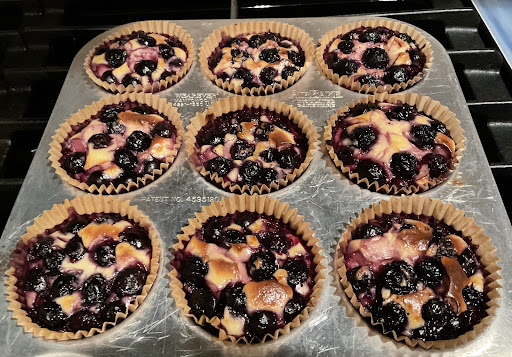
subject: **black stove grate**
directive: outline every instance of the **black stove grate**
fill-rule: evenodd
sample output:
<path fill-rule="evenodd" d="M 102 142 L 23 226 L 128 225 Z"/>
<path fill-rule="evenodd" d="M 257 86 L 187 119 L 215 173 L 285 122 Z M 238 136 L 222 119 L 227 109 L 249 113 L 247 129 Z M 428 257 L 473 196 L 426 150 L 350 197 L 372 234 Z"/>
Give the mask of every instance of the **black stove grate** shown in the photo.
<path fill-rule="evenodd" d="M 0 208 L 0 230 L 3 228 L 20 188 L 73 58 L 80 48 L 91 39 L 111 27 L 132 21 L 151 19 L 187 19 L 230 18 L 231 2 L 226 0 L 213 2 L 209 5 L 190 3 L 177 8 L 173 2 L 156 1 L 149 10 L 141 4 L 124 11 L 125 2 L 91 0 L 86 2 L 58 0 L 0 0 L 0 194 L 4 202 Z M 505 61 L 480 17 L 469 0 L 412 0 L 408 1 L 300 0 L 259 1 L 239 0 L 235 8 L 239 18 L 293 17 L 327 16 L 357 14 L 381 14 L 416 25 L 435 36 L 446 48 L 453 62 L 466 99 L 508 211 L 512 214 L 512 189 L 508 183 L 512 176 L 512 110 L 512 70 Z"/>

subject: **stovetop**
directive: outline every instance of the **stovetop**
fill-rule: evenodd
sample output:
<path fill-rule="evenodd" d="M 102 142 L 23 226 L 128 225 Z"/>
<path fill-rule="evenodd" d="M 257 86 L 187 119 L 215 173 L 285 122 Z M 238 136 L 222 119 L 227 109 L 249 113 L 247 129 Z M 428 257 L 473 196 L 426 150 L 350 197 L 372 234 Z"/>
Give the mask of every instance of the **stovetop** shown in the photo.
<path fill-rule="evenodd" d="M 175 3 L 167 1 L 153 1 L 150 11 L 141 3 L 124 10 L 126 2 L 90 0 L 86 2 L 74 1 L 56 1 L 0 0 L 0 195 L 4 201 L 0 208 L 0 230 L 2 230 L 20 188 L 73 58 L 82 46 L 95 36 L 114 26 L 129 22 L 150 19 L 177 19 L 293 17 L 329 16 L 355 14 L 379 14 L 405 21 L 424 29 L 438 39 L 448 51 L 456 69 L 459 80 L 509 215 L 512 211 L 512 190 L 508 182 L 512 177 L 512 107 L 512 72 L 478 13 L 469 0 L 412 0 L 408 1 L 304 0 L 299 0 L 233 1 L 216 1 L 208 5 L 189 3 L 176 8 Z"/>

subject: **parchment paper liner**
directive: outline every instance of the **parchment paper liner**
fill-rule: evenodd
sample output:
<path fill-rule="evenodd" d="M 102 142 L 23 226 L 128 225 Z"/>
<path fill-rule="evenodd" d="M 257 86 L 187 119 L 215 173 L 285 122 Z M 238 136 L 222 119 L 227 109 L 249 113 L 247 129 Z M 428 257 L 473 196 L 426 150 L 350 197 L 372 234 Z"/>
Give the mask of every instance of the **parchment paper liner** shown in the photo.
<path fill-rule="evenodd" d="M 73 207 L 79 215 L 103 212 L 108 213 L 118 213 L 131 219 L 147 229 L 152 246 L 152 253 L 149 273 L 140 295 L 135 298 L 134 302 L 128 305 L 127 312 L 133 313 L 144 300 L 151 289 L 158 272 L 161 252 L 160 237 L 150 220 L 135 206 L 130 206 L 130 201 L 122 201 L 117 198 L 101 196 L 86 195 L 67 200 L 60 204 L 56 204 L 49 210 L 45 210 L 42 215 L 36 218 L 33 225 L 29 226 L 26 232 L 18 243 L 17 249 L 21 248 L 31 238 L 61 223 L 68 217 L 68 209 Z M 22 326 L 25 332 L 30 333 L 37 337 L 43 337 L 44 339 L 61 341 L 79 339 L 101 333 L 124 320 L 129 314 L 120 312 L 116 314 L 115 322 L 104 322 L 101 328 L 94 328 L 90 330 L 80 330 L 76 332 L 57 332 L 40 326 L 32 321 L 27 315 L 18 298 L 24 300 L 23 296 L 19 296 L 17 292 L 15 270 L 23 264 L 23 260 L 16 256 L 11 260 L 10 267 L 5 274 L 9 277 L 5 281 L 7 285 L 6 293 L 9 304 L 8 309 L 13 311 L 13 318 L 17 319 L 18 325 Z"/>
<path fill-rule="evenodd" d="M 312 38 L 303 30 L 295 26 L 286 23 L 265 21 L 255 21 L 232 24 L 220 28 L 211 33 L 203 42 L 199 50 L 199 59 L 200 67 L 207 77 L 219 87 L 223 89 L 237 94 L 248 95 L 264 95 L 276 93 L 285 89 L 292 85 L 302 77 L 313 60 L 314 56 L 314 44 Z M 294 40 L 298 42 L 304 53 L 305 57 L 305 62 L 299 71 L 295 72 L 286 79 L 272 85 L 263 86 L 251 88 L 244 88 L 240 85 L 236 85 L 227 81 L 224 81 L 213 74 L 208 65 L 208 59 L 219 45 L 222 39 L 227 36 L 234 37 L 241 34 L 252 33 L 263 33 L 268 31 L 276 33 Z"/>
<path fill-rule="evenodd" d="M 404 336 L 399 336 L 392 330 L 392 336 L 396 341 L 403 342 L 412 347 L 419 346 L 426 349 L 434 348 L 439 349 L 452 348 L 472 341 L 484 331 L 491 323 L 496 314 L 501 296 L 498 290 L 501 286 L 498 282 L 501 278 L 499 272 L 500 268 L 497 264 L 499 260 L 495 253 L 497 248 L 493 246 L 489 237 L 484 234 L 483 229 L 475 224 L 474 219 L 466 216 L 463 210 L 456 209 L 453 205 L 444 203 L 438 199 L 432 199 L 426 196 L 403 196 L 393 197 L 389 200 L 382 200 L 363 210 L 357 217 L 352 219 L 342 235 L 336 251 L 335 268 L 338 272 L 343 288 L 349 300 L 362 316 L 371 318 L 371 324 L 375 326 L 381 324 L 373 321 L 372 314 L 366 311 L 359 302 L 346 275 L 344 255 L 353 232 L 358 225 L 367 223 L 370 219 L 391 213 L 402 213 L 431 216 L 453 227 L 465 236 L 471 237 L 471 243 L 477 247 L 476 252 L 484 269 L 488 274 L 485 278 L 488 299 L 486 311 L 488 315 L 470 331 L 455 339 L 449 340 L 432 341 L 412 340 Z M 369 335 L 374 334 L 370 326 L 366 325 Z M 386 343 L 386 336 L 379 332 L 382 341 Z"/>
<path fill-rule="evenodd" d="M 324 132 L 327 152 L 336 165 L 342 172 L 346 176 L 350 179 L 356 181 L 358 185 L 366 186 L 369 189 L 374 188 L 376 192 L 395 195 L 402 194 L 408 194 L 426 191 L 441 182 L 447 179 L 457 167 L 463 155 L 462 151 L 465 150 L 465 141 L 464 132 L 459 121 L 453 112 L 439 102 L 434 100 L 429 97 L 420 95 L 416 93 L 402 93 L 396 94 L 381 93 L 356 100 L 345 106 L 340 107 L 330 118 Z M 360 179 L 358 172 L 350 172 L 349 167 L 345 167 L 334 151 L 332 145 L 327 143 L 328 140 L 332 140 L 332 131 L 339 116 L 345 113 L 350 109 L 360 103 L 375 103 L 376 101 L 394 103 L 401 102 L 416 106 L 418 110 L 423 112 L 442 122 L 450 132 L 450 136 L 454 141 L 456 145 L 456 151 L 452 153 L 453 159 L 453 168 L 443 175 L 430 181 L 423 185 L 412 185 L 408 187 L 397 188 L 396 186 L 380 185 L 375 181 L 371 182 L 366 178 Z"/>
<path fill-rule="evenodd" d="M 92 49 L 87 55 L 84 63 L 84 67 L 86 72 L 94 83 L 103 88 L 114 93 L 135 92 L 151 92 L 155 93 L 160 91 L 175 84 L 183 78 L 191 68 L 195 55 L 193 41 L 189 34 L 179 25 L 166 21 L 154 21 L 144 21 L 131 24 L 110 35 Z M 141 31 L 162 34 L 166 34 L 172 36 L 176 36 L 186 48 L 188 53 L 186 61 L 177 73 L 157 82 L 149 83 L 144 86 L 140 84 L 134 87 L 131 83 L 127 88 L 122 84 L 116 84 L 103 81 L 95 75 L 91 68 L 91 62 L 97 48 L 107 42 L 125 35 L 129 35 L 137 31 Z"/>
<path fill-rule="evenodd" d="M 165 172 L 172 164 L 180 148 L 183 134 L 183 126 L 176 108 L 166 101 L 166 99 L 159 96 L 148 93 L 126 93 L 113 95 L 92 103 L 74 114 L 57 129 L 50 146 L 49 152 L 50 156 L 51 166 L 56 170 L 56 174 L 62 178 L 62 180 L 86 192 L 105 194 L 113 194 L 135 190 L 153 181 Z M 166 159 L 166 161 L 161 163 L 159 169 L 155 169 L 151 175 L 145 173 L 144 177 L 138 177 L 136 182 L 130 182 L 127 186 L 123 184 L 116 186 L 111 183 L 107 186 L 103 183 L 99 188 L 95 184 L 90 186 L 71 177 L 62 167 L 59 161 L 62 156 L 62 144 L 72 129 L 72 126 L 87 120 L 92 116 L 96 114 L 106 105 L 119 103 L 128 99 L 149 106 L 166 116 L 176 129 L 176 143 L 171 153 Z"/>
<path fill-rule="evenodd" d="M 289 323 L 282 328 L 275 331 L 273 335 L 267 334 L 260 343 L 276 339 L 281 335 L 289 333 L 291 329 L 300 326 L 303 321 L 308 318 L 320 298 L 325 278 L 325 264 L 322 250 L 318 244 L 319 239 L 314 236 L 314 232 L 310 228 L 310 223 L 304 222 L 304 217 L 298 215 L 296 209 L 290 209 L 289 205 L 276 199 L 271 199 L 267 196 L 242 194 L 244 195 L 232 195 L 203 208 L 200 213 L 195 213 L 196 217 L 188 220 L 188 225 L 183 228 L 183 233 L 178 235 L 178 242 L 172 246 L 173 253 L 185 247 L 184 243 L 190 240 L 190 236 L 205 223 L 210 216 L 222 216 L 239 211 L 248 211 L 268 214 L 280 219 L 285 223 L 289 223 L 291 228 L 295 231 L 297 235 L 302 235 L 302 238 L 310 248 L 314 256 L 313 260 L 316 265 L 313 291 L 305 309 Z M 208 323 L 220 330 L 218 340 L 230 343 L 251 343 L 246 337 L 238 338 L 227 334 L 220 326 L 220 319 L 216 316 L 211 319 L 204 315 L 197 319 L 190 311 L 182 284 L 178 278 L 176 269 L 172 269 L 169 274 L 171 280 L 170 284 L 175 301 L 184 316 L 191 318 L 198 324 L 202 326 Z"/>
<path fill-rule="evenodd" d="M 356 92 L 365 93 L 377 93 L 386 92 L 390 93 L 400 91 L 412 86 L 425 76 L 433 61 L 433 52 L 429 41 L 418 31 L 412 27 L 404 23 L 383 19 L 378 20 L 365 20 L 343 25 L 324 34 L 319 41 L 319 46 L 316 50 L 316 59 L 324 75 L 334 83 L 338 85 Z M 416 43 L 426 57 L 426 61 L 423 70 L 407 82 L 397 83 L 393 85 L 387 84 L 383 86 L 381 85 L 377 87 L 365 85 L 361 86 L 360 82 L 356 81 L 351 77 L 344 75 L 340 77 L 339 74 L 334 73 L 328 66 L 323 57 L 325 51 L 330 42 L 337 36 L 348 32 L 361 26 L 370 27 L 384 26 L 392 30 L 408 34 Z"/>
<path fill-rule="evenodd" d="M 317 146 L 319 135 L 316 128 L 303 112 L 297 110 L 297 109 L 282 102 L 278 102 L 269 98 L 261 97 L 243 97 L 239 96 L 223 98 L 212 104 L 207 110 L 202 113 L 196 113 L 196 116 L 191 119 L 191 123 L 187 127 L 187 133 L 184 135 L 190 162 L 204 177 L 208 177 L 213 181 L 225 189 L 229 189 L 232 192 L 245 192 L 262 194 L 270 192 L 286 186 L 302 174 L 310 164 Z M 207 116 L 212 114 L 216 117 L 229 112 L 243 109 L 244 106 L 256 108 L 262 108 L 274 111 L 278 113 L 282 113 L 290 118 L 302 131 L 306 136 L 308 140 L 308 149 L 305 159 L 301 165 L 283 179 L 271 183 L 269 188 L 266 184 L 259 187 L 256 184 L 251 187 L 247 185 L 232 184 L 230 181 L 226 182 L 216 173 L 212 173 L 206 170 L 205 166 L 196 166 L 194 161 L 198 162 L 195 151 L 196 149 L 196 136 L 201 128 L 208 122 Z"/>

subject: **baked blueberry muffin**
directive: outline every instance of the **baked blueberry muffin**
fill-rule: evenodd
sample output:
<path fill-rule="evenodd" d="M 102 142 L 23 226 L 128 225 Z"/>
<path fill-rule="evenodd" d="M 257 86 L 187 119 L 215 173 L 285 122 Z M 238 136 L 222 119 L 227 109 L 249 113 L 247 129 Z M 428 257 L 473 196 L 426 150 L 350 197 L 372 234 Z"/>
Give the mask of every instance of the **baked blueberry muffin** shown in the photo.
<path fill-rule="evenodd" d="M 302 173 L 310 163 L 317 134 L 310 121 L 300 112 L 293 111 L 282 103 L 272 102 L 276 107 L 271 109 L 260 100 L 255 103 L 251 101 L 244 105 L 234 98 L 227 98 L 216 103 L 224 109 L 222 115 L 214 115 L 215 109 L 209 110 L 193 119 L 187 136 L 190 160 L 207 180 L 231 192 L 268 192 L 286 184 Z"/>
<path fill-rule="evenodd" d="M 106 38 L 102 43 L 89 53 L 85 63 L 86 70 L 91 78 L 99 85 L 114 92 L 135 91 L 156 92 L 179 81 L 186 73 L 190 67 L 193 57 L 192 41 L 186 32 L 181 27 L 162 21 L 148 21 L 129 26 Z"/>
<path fill-rule="evenodd" d="M 460 126 L 453 113 L 442 109 L 443 116 L 437 119 L 432 115 L 418 109 L 417 104 L 409 104 L 408 96 L 389 101 L 385 99 L 358 103 L 347 109 L 341 109 L 332 117 L 326 129 L 327 147 L 331 157 L 348 177 L 359 183 L 363 183 L 375 190 L 395 194 L 399 192 L 408 193 L 427 190 L 445 180 L 458 164 L 463 139 Z M 451 134 L 451 129 L 456 131 Z"/>
<path fill-rule="evenodd" d="M 414 84 L 423 76 L 432 59 L 432 52 L 429 44 L 421 34 L 410 27 L 399 23 L 390 22 L 384 26 L 371 21 L 363 23 L 345 25 L 325 35 L 320 41 L 320 46 L 317 50 L 317 57 L 325 74 L 337 84 L 352 90 L 366 92 L 388 92 L 401 90 Z"/>
<path fill-rule="evenodd" d="M 317 297 L 318 271 L 323 268 L 317 265 L 319 253 L 311 238 L 312 232 L 296 233 L 294 219 L 287 222 L 272 215 L 244 210 L 236 208 L 233 213 L 212 216 L 185 229 L 176 248 L 172 265 L 175 269 L 171 275 L 173 280 L 172 284 L 177 303 L 187 314 L 206 329 L 222 339 L 228 339 L 232 341 L 253 343 L 262 342 L 289 331 L 291 321 L 300 322 L 299 316 L 308 308 L 312 306 Z M 271 201 L 254 195 L 253 200 Z M 256 207 L 262 206 L 256 203 Z"/>
<path fill-rule="evenodd" d="M 376 205 L 362 214 L 357 220 L 353 220 L 343 235 L 338 252 L 338 266 L 343 285 L 349 297 L 355 296 L 359 310 L 375 328 L 399 340 L 422 342 L 422 347 L 433 347 L 432 343 L 424 344 L 429 341 L 455 340 L 460 336 L 474 330 L 489 314 L 489 308 L 495 304 L 490 293 L 496 286 L 496 258 L 490 240 L 474 222 L 450 206 L 423 197 L 418 204 L 419 197 L 404 197 L 391 203 L 385 202 L 386 206 Z M 396 212 L 394 208 L 412 207 L 412 211 L 422 214 Z M 434 212 L 448 216 L 436 218 L 425 212 Z M 452 225 L 445 224 L 445 219 L 453 221 Z M 457 229 L 453 225 L 463 227 L 464 232 Z M 470 237 L 466 232 L 472 232 Z"/>
<path fill-rule="evenodd" d="M 200 57 L 203 69 L 210 79 L 219 86 L 235 93 L 250 94 L 266 94 L 276 92 L 292 84 L 302 76 L 311 60 L 313 47 L 312 42 L 308 35 L 298 28 L 285 24 L 267 22 L 261 23 L 256 22 L 230 25 L 214 32 L 205 40 L 201 48 Z"/>
<path fill-rule="evenodd" d="M 92 105 L 74 115 L 57 133 L 52 144 L 52 160 L 68 182 L 84 190 L 110 193 L 128 191 L 139 187 L 152 181 L 159 176 L 172 164 L 181 143 L 182 130 L 178 112 L 162 98 L 136 94 L 108 98 Z"/>
<path fill-rule="evenodd" d="M 134 311 L 148 291 L 155 277 L 158 264 L 159 247 L 151 228 L 138 218 L 134 219 L 120 213 L 110 213 L 98 212 L 86 214 L 78 214 L 74 206 L 59 207 L 59 213 L 67 216 L 62 222 L 33 236 L 27 233 L 15 252 L 10 273 L 13 292 L 17 294 L 16 301 L 20 303 L 24 318 L 32 324 L 38 326 L 33 332 L 40 336 L 44 329 L 43 337 L 63 339 L 86 337 L 111 327 Z M 101 197 L 96 197 L 96 206 L 115 204 L 102 202 Z M 81 201 L 89 205 L 94 200 L 89 198 Z M 31 327 L 25 323 L 26 330 Z"/>

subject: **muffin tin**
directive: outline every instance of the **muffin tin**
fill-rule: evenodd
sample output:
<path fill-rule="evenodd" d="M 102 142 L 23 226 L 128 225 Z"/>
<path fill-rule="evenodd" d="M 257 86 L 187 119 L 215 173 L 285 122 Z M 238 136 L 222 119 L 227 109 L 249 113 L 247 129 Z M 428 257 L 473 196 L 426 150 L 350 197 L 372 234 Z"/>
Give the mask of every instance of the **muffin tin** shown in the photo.
<path fill-rule="evenodd" d="M 56 343 L 36 338 L 19 327 L 8 310 L 5 298 L 0 299 L 0 343 L 4 355 L 24 354 L 38 356 L 68 356 L 71 349 L 78 356 L 103 355 L 190 355 L 247 354 L 360 356 L 387 355 L 442 355 L 457 356 L 468 354 L 506 355 L 509 349 L 508 341 L 512 339 L 512 293 L 509 289 L 511 265 L 512 229 L 454 70 L 446 51 L 437 40 L 427 33 L 421 31 L 430 42 L 434 53 L 434 61 L 425 78 L 407 91 L 429 96 L 447 106 L 457 115 L 465 132 L 467 148 L 458 168 L 445 182 L 421 195 L 438 198 L 463 210 L 481 226 L 497 248 L 503 279 L 502 299 L 496 318 L 488 330 L 477 340 L 453 350 L 442 351 L 415 349 L 391 341 L 383 343 L 378 336 L 368 337 L 359 315 L 346 299 L 333 272 L 334 249 L 346 224 L 364 208 L 388 196 L 363 189 L 347 180 L 335 167 L 321 143 L 308 169 L 292 184 L 269 195 L 288 203 L 309 221 L 327 258 L 329 274 L 319 304 L 305 324 L 278 340 L 256 346 L 226 346 L 220 342 L 213 342 L 209 334 L 181 316 L 171 295 L 167 273 L 169 268 L 170 248 L 177 240 L 177 235 L 189 219 L 204 206 L 229 194 L 206 182 L 188 163 L 185 148 L 181 149 L 172 167 L 156 181 L 138 190 L 116 196 L 123 200 L 129 200 L 153 221 L 162 238 L 164 247 L 161 268 L 153 288 L 140 308 L 119 326 L 100 335 L 78 341 Z M 75 58 L 6 227 L 0 245 L 1 271 L 7 270 L 11 254 L 19 238 L 36 217 L 54 204 L 85 193 L 62 182 L 51 167 L 48 158 L 49 142 L 58 126 L 79 109 L 109 95 L 90 80 L 83 69 L 83 61 L 88 52 L 102 39 L 117 31 L 120 27 L 100 35 L 83 47 Z M 293 106 L 305 113 L 320 131 L 337 108 L 363 96 L 337 86 L 324 77 L 315 62 L 295 85 L 270 97 Z M 196 112 L 202 112 L 216 99 L 233 95 L 212 84 L 200 70 L 197 56 L 190 71 L 176 86 L 158 93 L 178 108 L 185 127 Z M 325 33 L 343 24 L 370 18 L 366 17 L 275 19 L 301 27 L 316 41 Z M 215 29 L 241 20 L 175 21 L 190 33 L 197 46 Z M 0 291 L 5 296 L 6 284 L 1 284 Z"/>

